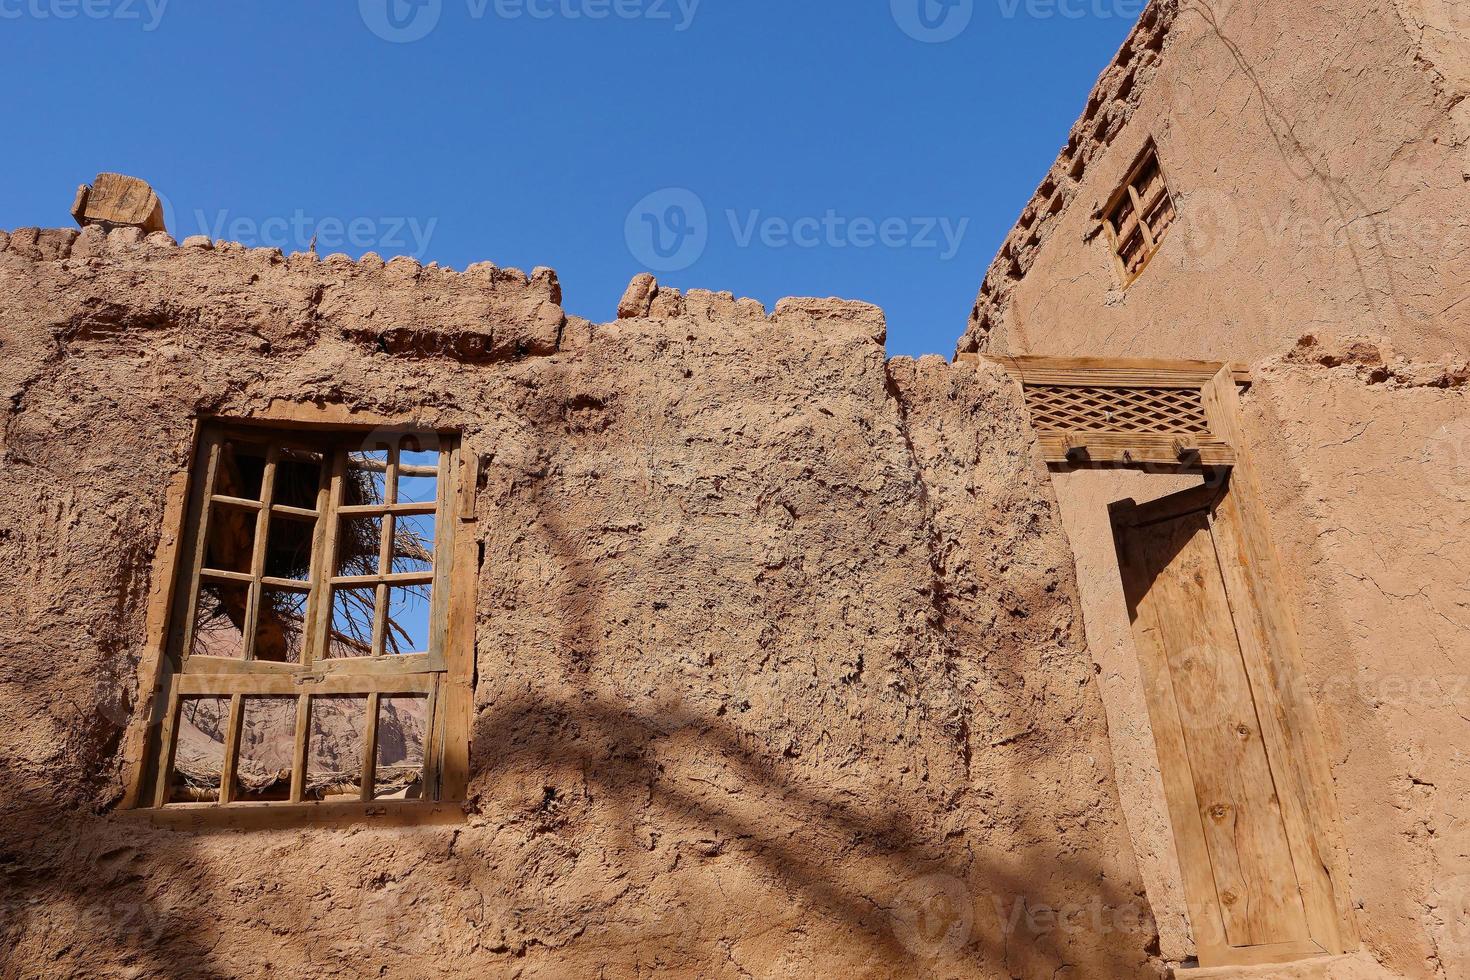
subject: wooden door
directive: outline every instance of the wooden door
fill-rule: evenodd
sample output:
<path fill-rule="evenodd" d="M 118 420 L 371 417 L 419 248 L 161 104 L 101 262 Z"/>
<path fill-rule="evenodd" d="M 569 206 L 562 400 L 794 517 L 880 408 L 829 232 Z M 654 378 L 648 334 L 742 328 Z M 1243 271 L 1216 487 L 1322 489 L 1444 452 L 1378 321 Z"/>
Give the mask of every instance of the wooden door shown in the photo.
<path fill-rule="evenodd" d="M 1288 961 L 1336 951 L 1339 943 L 1331 884 L 1323 872 L 1311 816 L 1296 781 L 1297 761 L 1283 756 L 1296 750 L 1271 711 L 1277 699 L 1262 687 L 1277 682 L 1267 666 L 1267 631 L 1252 598 L 1250 563 L 1243 559 L 1229 485 L 1201 487 L 1138 507 L 1128 500 L 1111 509 L 1125 593 L 1140 659 L 1193 929 L 1202 966 Z"/>

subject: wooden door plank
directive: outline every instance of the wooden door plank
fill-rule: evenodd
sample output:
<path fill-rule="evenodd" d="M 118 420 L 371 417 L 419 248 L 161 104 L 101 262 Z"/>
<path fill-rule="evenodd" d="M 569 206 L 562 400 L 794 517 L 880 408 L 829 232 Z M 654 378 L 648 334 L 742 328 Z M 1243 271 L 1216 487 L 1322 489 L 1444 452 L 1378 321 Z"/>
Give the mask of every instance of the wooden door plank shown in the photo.
<path fill-rule="evenodd" d="M 1193 780 L 1227 939 L 1231 946 L 1253 946 L 1307 940 L 1307 923 L 1297 887 L 1290 849 L 1248 679 L 1245 673 L 1205 514 L 1197 513 L 1151 526 L 1145 540 L 1152 567 L 1158 570 L 1149 592 L 1158 621 L 1185 738 Z"/>
<path fill-rule="evenodd" d="M 1206 414 L 1214 434 L 1241 449 L 1239 461 L 1232 473 L 1228 501 L 1219 510 L 1234 531 L 1237 553 L 1232 560 L 1248 581 L 1248 593 L 1237 598 L 1236 607 L 1251 606 L 1260 618 L 1261 634 L 1269 660 L 1259 696 L 1279 720 L 1284 741 L 1280 770 L 1285 781 L 1299 794 L 1309 819 L 1301 830 L 1309 839 L 1306 854 L 1299 855 L 1298 866 L 1312 870 L 1303 874 L 1304 900 L 1310 912 L 1314 939 L 1333 955 L 1356 948 L 1358 936 L 1345 875 L 1346 861 L 1337 802 L 1330 781 L 1330 760 L 1314 706 L 1305 691 L 1306 668 L 1292 599 L 1293 583 L 1277 551 L 1253 460 L 1247 452 L 1238 388 L 1230 371 L 1222 369 L 1202 391 Z"/>
<path fill-rule="evenodd" d="M 1228 956 L 1223 919 L 1210 869 L 1210 860 L 1196 796 L 1190 773 L 1189 759 L 1178 707 L 1169 677 L 1169 665 L 1155 608 L 1148 589 L 1155 572 L 1147 567 L 1147 557 L 1137 545 L 1137 535 L 1131 531 L 1131 521 L 1126 515 L 1134 508 L 1131 500 L 1112 509 L 1123 588 L 1127 599 L 1144 682 L 1144 688 L 1157 749 L 1177 855 L 1197 951 L 1202 963 L 1223 962 Z"/>

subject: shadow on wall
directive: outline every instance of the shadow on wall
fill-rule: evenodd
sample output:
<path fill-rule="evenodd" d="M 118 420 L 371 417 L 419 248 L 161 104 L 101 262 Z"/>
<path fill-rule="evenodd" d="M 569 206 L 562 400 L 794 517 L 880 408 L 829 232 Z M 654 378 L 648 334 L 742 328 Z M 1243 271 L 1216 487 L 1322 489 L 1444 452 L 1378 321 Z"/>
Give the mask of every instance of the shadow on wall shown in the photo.
<path fill-rule="evenodd" d="M 962 762 L 941 770 L 940 749 L 920 744 L 902 775 L 891 769 L 902 757 L 877 710 L 942 711 L 950 702 L 941 677 L 931 693 L 891 692 L 869 679 L 849 716 L 831 700 L 821 702 L 835 734 L 806 752 L 844 754 L 860 762 L 837 779 L 772 742 L 778 736 L 673 693 L 688 679 L 674 669 L 649 671 L 643 681 L 668 693 L 656 710 L 629 705 L 603 679 L 617 587 L 538 482 L 517 506 L 532 514 L 566 592 L 549 607 L 547 652 L 492 691 L 482 683 L 474 722 L 470 822 L 457 828 L 183 832 L 146 828 L 124 819 L 79 813 L 73 804 L 1 803 L 0 870 L 7 896 L 0 938 L 38 973 L 212 978 L 270 971 L 284 976 L 421 974 L 425 966 L 493 976 L 519 968 L 524 976 L 786 976 L 1120 978 L 1155 975 L 1148 962 L 1157 934 L 1142 897 L 1098 864 L 1100 834 L 1069 842 L 1063 828 L 1107 821 L 1109 776 L 1089 759 L 1035 759 L 1024 732 L 992 741 L 960 727 L 961 743 L 941 747 Z M 1018 642 L 970 652 L 978 670 L 1012 679 L 1035 673 Z M 1044 715 L 1043 695 L 1023 684 L 1012 709 L 1017 727 Z M 927 610 L 926 644 L 946 632 L 938 607 Z M 890 784 L 912 795 L 912 806 L 884 804 Z M 1024 623 L 1025 603 L 1018 599 L 1009 614 Z M 477 608 L 490 610 L 482 577 Z M 494 652 L 481 642 L 481 668 Z"/>
<path fill-rule="evenodd" d="M 642 909 L 648 931 L 683 961 L 720 962 L 722 948 L 752 940 L 779 955 L 783 941 L 799 947 L 810 938 L 842 939 L 847 948 L 829 955 L 878 967 L 877 975 L 1033 976 L 1126 977 L 1142 974 L 1135 954 L 1155 931 L 1142 899 L 1103 880 L 1100 869 L 1060 856 L 1021 873 L 990 866 L 958 835 L 946 843 L 924 837 L 902 813 L 870 814 L 816 788 L 800 787 L 782 775 L 775 760 L 748 751 L 737 728 L 704 715 L 673 713 L 648 719 L 593 697 L 573 705 L 529 697 L 486 714 L 475 724 L 477 806 L 492 806 L 486 798 L 502 776 L 533 771 L 545 781 L 542 805 L 529 818 L 541 833 L 555 833 L 589 819 L 624 830 L 626 851 L 646 850 L 666 834 L 686 841 L 661 869 L 668 879 L 647 878 Z M 1064 909 L 1031 900 L 1033 895 L 1061 891 L 1077 898 Z M 760 866 L 755 874 L 724 869 L 742 857 Z M 1107 941 L 1113 930 L 1138 933 L 1130 939 Z M 643 863 L 645 856 L 628 854 L 629 863 Z M 619 878 L 632 867 L 611 870 Z"/>

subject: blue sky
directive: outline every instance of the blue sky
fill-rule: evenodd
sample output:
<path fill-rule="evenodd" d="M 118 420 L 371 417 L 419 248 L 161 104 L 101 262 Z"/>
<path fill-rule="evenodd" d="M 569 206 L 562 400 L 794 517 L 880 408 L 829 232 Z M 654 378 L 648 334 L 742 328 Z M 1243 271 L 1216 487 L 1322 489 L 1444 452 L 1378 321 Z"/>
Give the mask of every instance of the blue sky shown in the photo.
<path fill-rule="evenodd" d="M 652 267 L 668 285 L 730 290 L 771 304 L 784 295 L 842 296 L 876 302 L 888 311 L 892 354 L 951 353 L 989 259 L 1060 148 L 1093 83 L 1137 18 L 1143 0 L 242 0 L 0 0 L 0 51 L 15 86 L 3 112 L 8 149 L 0 158 L 2 227 L 66 225 L 74 187 L 104 169 L 147 178 L 167 198 L 174 235 L 207 234 L 301 251 L 315 234 L 320 252 L 413 254 L 460 269 L 474 261 L 559 270 L 569 312 L 609 320 L 631 275 Z"/>

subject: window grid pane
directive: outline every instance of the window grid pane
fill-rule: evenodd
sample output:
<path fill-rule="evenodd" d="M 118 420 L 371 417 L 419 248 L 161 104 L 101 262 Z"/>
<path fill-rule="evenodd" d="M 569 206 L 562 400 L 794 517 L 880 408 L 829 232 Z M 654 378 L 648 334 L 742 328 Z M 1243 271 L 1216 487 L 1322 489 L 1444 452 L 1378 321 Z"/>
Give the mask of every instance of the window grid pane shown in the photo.
<path fill-rule="evenodd" d="M 440 501 L 449 452 L 436 446 L 426 453 L 417 437 L 362 450 L 326 449 L 290 438 L 216 431 L 203 443 L 200 518 L 183 609 L 182 675 L 196 678 L 175 692 L 162 746 L 153 805 L 246 803 L 428 798 L 438 787 L 426 752 L 442 665 L 423 673 L 423 663 L 405 665 L 406 674 L 354 673 L 350 662 L 431 657 Z M 343 747 L 321 747 L 321 728 L 348 695 L 331 695 L 345 685 L 371 709 L 357 760 L 324 780 L 311 771 L 323 753 L 342 763 Z M 313 664 L 334 661 L 336 670 L 323 676 Z M 356 792 L 334 784 L 356 777 Z"/>

